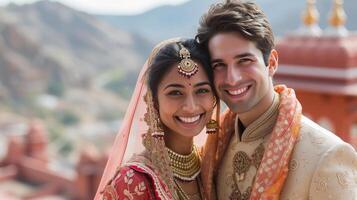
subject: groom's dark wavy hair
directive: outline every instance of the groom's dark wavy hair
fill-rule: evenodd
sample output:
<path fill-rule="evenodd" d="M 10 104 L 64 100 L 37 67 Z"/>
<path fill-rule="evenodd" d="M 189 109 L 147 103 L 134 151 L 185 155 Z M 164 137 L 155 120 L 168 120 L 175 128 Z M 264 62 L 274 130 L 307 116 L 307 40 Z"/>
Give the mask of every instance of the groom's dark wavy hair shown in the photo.
<path fill-rule="evenodd" d="M 264 12 L 253 2 L 236 0 L 227 0 L 223 3 L 213 4 L 205 14 L 201 17 L 198 30 L 195 38 L 208 52 L 208 46 L 209 40 L 217 34 L 227 32 L 236 32 L 245 38 L 255 43 L 257 48 L 262 51 L 265 64 L 268 65 L 269 56 L 271 51 L 274 47 L 274 37 L 271 26 Z"/>
<path fill-rule="evenodd" d="M 157 97 L 158 87 L 163 78 L 168 72 L 172 67 L 177 67 L 179 63 L 182 59 L 180 58 L 179 53 L 180 48 L 178 43 L 181 43 L 190 53 L 191 59 L 198 63 L 202 65 L 204 71 L 208 77 L 213 93 L 217 98 L 213 82 L 213 73 L 212 69 L 210 65 L 210 60 L 209 56 L 203 48 L 193 39 L 185 39 L 187 40 L 182 40 L 177 43 L 170 43 L 160 49 L 156 55 L 148 69 L 148 86 L 152 93 L 155 106 L 158 110 L 158 101 Z"/>

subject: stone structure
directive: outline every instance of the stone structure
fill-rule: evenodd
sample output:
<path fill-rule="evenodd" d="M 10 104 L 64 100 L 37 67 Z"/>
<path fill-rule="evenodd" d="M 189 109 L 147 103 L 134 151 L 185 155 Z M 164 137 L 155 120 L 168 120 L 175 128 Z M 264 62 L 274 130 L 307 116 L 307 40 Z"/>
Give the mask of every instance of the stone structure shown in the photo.
<path fill-rule="evenodd" d="M 82 200 L 93 199 L 98 184 L 106 162 L 107 156 L 98 154 L 95 149 L 86 149 L 81 152 L 79 161 L 73 172 L 73 176 L 69 176 L 64 173 L 51 169 L 51 160 L 48 156 L 47 148 L 48 144 L 47 135 L 44 127 L 40 121 L 31 121 L 27 132 L 24 136 L 14 135 L 10 135 L 8 139 L 8 148 L 4 159 L 0 163 L 0 197 L 5 196 L 9 199 L 24 199 L 45 198 L 65 199 Z"/>
<path fill-rule="evenodd" d="M 276 83 L 283 83 L 291 87 L 296 89 L 297 95 L 303 106 L 303 113 L 326 128 L 337 134 L 346 141 L 357 147 L 357 33 L 348 32 L 344 25 L 346 18 L 343 9 L 343 5 L 341 0 L 334 0 L 334 4 L 329 18 L 330 27 L 321 32 L 317 24 L 318 20 L 318 13 L 314 6 L 314 1 L 308 0 L 308 5 L 304 17 L 304 28 L 283 38 L 277 43 L 277 47 L 279 54 L 279 67 L 275 79 Z"/>

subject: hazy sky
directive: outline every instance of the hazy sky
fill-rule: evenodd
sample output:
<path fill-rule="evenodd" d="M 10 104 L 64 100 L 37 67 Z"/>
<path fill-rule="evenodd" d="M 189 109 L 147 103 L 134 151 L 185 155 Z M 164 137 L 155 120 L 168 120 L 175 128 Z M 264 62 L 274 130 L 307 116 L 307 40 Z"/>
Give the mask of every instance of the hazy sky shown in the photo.
<path fill-rule="evenodd" d="M 190 0 L 53 0 L 60 2 L 69 6 L 73 8 L 91 13 L 100 14 L 136 14 L 141 13 L 155 7 L 162 5 L 175 5 L 183 3 Z M 29 3 L 34 2 L 39 0 L 0 0 L 0 5 L 4 5 L 10 2 L 13 2 L 19 4 Z"/>

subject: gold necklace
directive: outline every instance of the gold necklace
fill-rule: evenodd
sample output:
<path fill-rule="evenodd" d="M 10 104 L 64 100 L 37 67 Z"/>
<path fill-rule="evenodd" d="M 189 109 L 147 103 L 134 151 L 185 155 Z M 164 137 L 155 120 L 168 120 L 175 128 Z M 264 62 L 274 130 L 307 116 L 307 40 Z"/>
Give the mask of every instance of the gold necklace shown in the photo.
<path fill-rule="evenodd" d="M 183 200 L 201 200 L 203 196 L 202 190 L 203 192 L 202 183 L 200 177 L 197 177 L 196 181 L 197 181 L 198 190 L 200 190 L 197 193 L 193 194 L 187 194 L 180 185 L 176 179 L 175 178 L 174 182 L 176 186 L 176 194 L 178 198 L 178 199 Z"/>
<path fill-rule="evenodd" d="M 187 155 L 182 155 L 175 152 L 168 148 L 167 149 L 170 160 L 170 166 L 172 169 L 175 178 L 176 178 L 182 181 L 191 181 L 195 180 L 195 179 L 200 172 L 200 159 L 197 148 L 193 145 L 191 153 Z"/>

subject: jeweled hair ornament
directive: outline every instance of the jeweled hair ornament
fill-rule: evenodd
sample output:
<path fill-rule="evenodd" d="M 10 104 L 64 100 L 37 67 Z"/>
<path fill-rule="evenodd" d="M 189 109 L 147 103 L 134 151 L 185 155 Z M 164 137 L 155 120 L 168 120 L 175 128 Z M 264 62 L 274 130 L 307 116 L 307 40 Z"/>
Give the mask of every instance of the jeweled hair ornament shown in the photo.
<path fill-rule="evenodd" d="M 192 76 L 198 72 L 198 66 L 190 57 L 190 53 L 187 48 L 186 48 L 180 43 L 177 44 L 181 47 L 180 48 L 179 53 L 181 60 L 178 66 L 178 72 L 182 75 L 188 78 L 192 77 Z"/>

